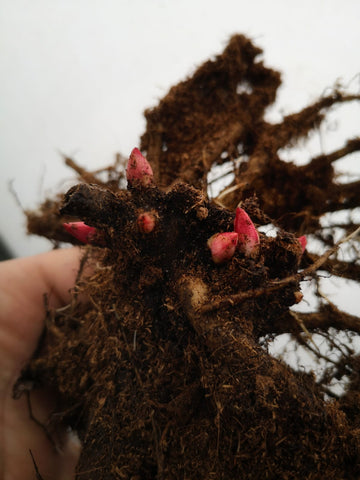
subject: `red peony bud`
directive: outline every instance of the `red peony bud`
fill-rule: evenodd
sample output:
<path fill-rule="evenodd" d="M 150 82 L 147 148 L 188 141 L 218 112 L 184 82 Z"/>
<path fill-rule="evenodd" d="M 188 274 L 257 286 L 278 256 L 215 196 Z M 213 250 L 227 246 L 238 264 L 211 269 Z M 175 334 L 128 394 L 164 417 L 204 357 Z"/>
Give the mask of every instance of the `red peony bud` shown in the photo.
<path fill-rule="evenodd" d="M 131 185 L 137 182 L 143 186 L 146 186 L 152 183 L 153 179 L 153 173 L 152 169 L 150 165 L 146 159 L 141 153 L 138 148 L 134 148 L 131 153 L 129 159 L 127 166 L 126 173 L 128 183 Z"/>
<path fill-rule="evenodd" d="M 156 218 L 154 214 L 146 212 L 140 214 L 137 218 L 137 224 L 140 231 L 140 232 L 144 233 L 148 233 L 152 232 L 156 224 Z"/>
<path fill-rule="evenodd" d="M 65 230 L 78 240 L 85 244 L 91 244 L 97 235 L 97 231 L 95 227 L 88 226 L 83 221 L 74 222 L 64 223 L 63 226 Z"/>
<path fill-rule="evenodd" d="M 250 255 L 256 252 L 260 242 L 258 233 L 253 223 L 248 215 L 242 208 L 238 207 L 236 210 L 236 215 L 234 223 L 234 229 L 238 236 L 238 248 L 246 255 Z"/>
<path fill-rule="evenodd" d="M 297 239 L 298 240 L 300 244 L 302 249 L 302 252 L 303 254 L 306 248 L 307 243 L 307 239 L 305 235 L 302 236 Z"/>
<path fill-rule="evenodd" d="M 224 233 L 218 233 L 214 235 L 208 240 L 207 244 L 211 251 L 213 261 L 217 264 L 225 262 L 230 260 L 233 256 L 235 252 L 238 241 L 238 234 L 235 232 L 226 232 Z"/>

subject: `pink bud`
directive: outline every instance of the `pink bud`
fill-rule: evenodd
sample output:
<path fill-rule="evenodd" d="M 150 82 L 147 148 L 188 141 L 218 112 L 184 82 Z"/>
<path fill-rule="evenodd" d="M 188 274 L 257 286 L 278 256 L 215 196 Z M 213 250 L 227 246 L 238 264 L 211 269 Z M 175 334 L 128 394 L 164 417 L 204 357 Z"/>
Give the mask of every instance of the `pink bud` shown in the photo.
<path fill-rule="evenodd" d="M 64 223 L 63 226 L 65 230 L 78 240 L 85 244 L 91 244 L 97 235 L 97 231 L 95 227 L 88 226 L 83 221 L 74 222 Z"/>
<path fill-rule="evenodd" d="M 126 173 L 127 179 L 129 184 L 134 184 L 132 183 L 137 182 L 144 186 L 149 185 L 153 180 L 153 173 L 152 169 L 150 165 L 146 159 L 141 153 L 138 148 L 134 148 L 131 153 L 129 159 L 127 166 Z"/>
<path fill-rule="evenodd" d="M 238 241 L 238 234 L 235 232 L 226 232 L 224 233 L 218 233 L 214 235 L 208 240 L 207 244 L 211 251 L 213 261 L 217 264 L 225 262 L 230 260 L 233 256 L 235 252 Z"/>
<path fill-rule="evenodd" d="M 145 212 L 146 213 L 141 213 L 137 218 L 137 224 L 140 231 L 140 232 L 144 233 L 148 233 L 152 232 L 156 224 L 156 220 L 155 215 L 151 213 Z"/>
<path fill-rule="evenodd" d="M 302 252 L 303 254 L 306 248 L 307 243 L 307 239 L 305 235 L 302 236 L 297 239 L 298 240 L 300 244 L 302 249 Z"/>
<path fill-rule="evenodd" d="M 238 207 L 236 210 L 236 216 L 234 222 L 234 229 L 238 234 L 238 248 L 246 255 L 250 255 L 253 253 L 255 253 L 260 242 L 258 233 L 253 223 L 248 215 L 242 208 Z"/>

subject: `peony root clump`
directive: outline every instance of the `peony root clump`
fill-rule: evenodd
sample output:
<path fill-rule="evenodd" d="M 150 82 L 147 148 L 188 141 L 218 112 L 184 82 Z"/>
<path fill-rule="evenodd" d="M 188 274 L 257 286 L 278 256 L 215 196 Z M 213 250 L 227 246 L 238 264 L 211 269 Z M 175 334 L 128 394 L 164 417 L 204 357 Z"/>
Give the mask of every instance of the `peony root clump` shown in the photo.
<path fill-rule="evenodd" d="M 332 164 L 339 157 L 360 149 L 360 139 L 351 139 L 341 151 L 313 159 L 302 168 L 280 160 L 279 149 L 308 133 L 323 121 L 324 111 L 334 104 L 360 99 L 338 91 L 276 125 L 264 122 L 265 107 L 274 101 L 281 76 L 255 59 L 261 51 L 242 35 L 233 36 L 222 55 L 200 67 L 192 77 L 173 88 L 157 107 L 146 112 L 147 128 L 141 140 L 141 149 L 132 150 L 126 169 L 108 168 L 108 182 L 72 163 L 81 181 L 60 197 L 27 214 L 30 232 L 42 234 L 55 241 L 85 244 L 83 266 L 90 265 L 90 274 L 80 271 L 72 302 L 65 308 L 47 312 L 44 333 L 34 355 L 13 389 L 16 397 L 30 384 L 35 388 L 48 387 L 58 393 L 59 405 L 49 423 L 50 434 L 61 424 L 68 425 L 79 434 L 83 447 L 76 474 L 78 479 L 221 480 L 279 478 L 323 479 L 360 478 L 359 410 L 354 399 L 359 395 L 358 358 L 354 352 L 340 358 L 336 374 L 343 376 L 345 366 L 351 381 L 342 399 L 324 398 L 324 386 L 313 374 L 297 370 L 270 355 L 263 340 L 285 331 L 305 343 L 313 330 L 328 332 L 334 327 L 360 332 L 359 322 L 329 304 L 310 314 L 294 314 L 291 307 L 302 300 L 301 281 L 316 274 L 318 269 L 340 269 L 349 277 L 351 268 L 337 257 L 338 247 L 321 228 L 319 217 L 327 212 L 359 206 L 360 194 L 355 185 L 337 185 Z M 212 165 L 233 162 L 234 181 L 216 200 L 207 195 L 207 177 Z M 307 237 L 314 234 L 324 242 L 326 253 L 319 257 L 308 252 Z M 259 227 L 271 224 L 277 228 L 277 236 L 267 236 Z M 245 82 L 251 86 L 250 92 L 237 88 Z M 238 165 L 234 160 L 241 155 L 246 159 Z"/>

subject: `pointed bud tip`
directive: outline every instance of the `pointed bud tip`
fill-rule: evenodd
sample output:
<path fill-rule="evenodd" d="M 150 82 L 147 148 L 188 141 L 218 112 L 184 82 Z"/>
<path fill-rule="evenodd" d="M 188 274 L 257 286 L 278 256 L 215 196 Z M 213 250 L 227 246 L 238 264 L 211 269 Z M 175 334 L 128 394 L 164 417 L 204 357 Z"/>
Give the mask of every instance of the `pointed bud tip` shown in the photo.
<path fill-rule="evenodd" d="M 144 186 L 149 185 L 153 180 L 153 172 L 151 166 L 147 160 L 142 154 L 139 149 L 135 147 L 132 151 L 129 158 L 126 171 L 126 175 L 128 183 L 131 184 L 137 182 Z"/>
<path fill-rule="evenodd" d="M 305 235 L 302 236 L 297 239 L 298 240 L 300 244 L 302 249 L 302 253 L 304 253 L 305 250 L 307 245 L 307 239 Z"/>
<path fill-rule="evenodd" d="M 208 240 L 207 244 L 210 250 L 213 261 L 217 264 L 223 263 L 230 260 L 233 256 L 235 252 L 238 241 L 238 234 L 235 232 L 225 232 L 223 233 L 218 233 L 214 235 Z"/>
<path fill-rule="evenodd" d="M 238 232 L 238 248 L 246 255 L 250 255 L 256 252 L 258 248 L 260 242 L 258 233 L 253 223 L 247 213 L 241 208 L 237 206 L 236 213 L 234 224 L 234 229 L 237 234 Z"/>
<path fill-rule="evenodd" d="M 91 243 L 95 237 L 97 232 L 96 228 L 87 225 L 81 221 L 76 222 L 72 222 L 64 223 L 63 224 L 64 229 L 75 238 L 85 244 Z"/>

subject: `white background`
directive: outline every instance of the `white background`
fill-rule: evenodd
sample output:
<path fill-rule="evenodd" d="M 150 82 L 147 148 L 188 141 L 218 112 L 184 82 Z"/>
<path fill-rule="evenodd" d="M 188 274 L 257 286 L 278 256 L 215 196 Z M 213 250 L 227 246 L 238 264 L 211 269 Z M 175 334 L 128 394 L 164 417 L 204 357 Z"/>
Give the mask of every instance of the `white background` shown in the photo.
<path fill-rule="evenodd" d="M 127 155 L 137 143 L 146 126 L 142 114 L 145 108 L 155 105 L 171 86 L 192 73 L 196 67 L 213 55 L 220 53 L 233 33 L 245 33 L 264 50 L 265 64 L 281 71 L 284 84 L 279 92 L 277 105 L 271 111 L 271 119 L 279 120 L 281 114 L 296 111 L 315 99 L 340 79 L 354 90 L 359 92 L 360 53 L 360 4 L 358 0 L 327 1 L 317 0 L 296 2 L 288 0 L 262 1 L 221 0 L 0 0 L 0 234 L 16 255 L 27 255 L 50 249 L 50 243 L 43 239 L 26 236 L 24 215 L 9 192 L 8 185 L 10 180 L 24 209 L 35 208 L 46 196 L 60 190 L 62 180 L 71 178 L 72 174 L 63 164 L 59 151 L 71 156 L 87 168 L 92 169 L 111 164 L 117 151 Z M 344 138 L 359 134 L 360 106 L 353 105 L 341 108 L 323 127 L 324 135 L 318 134 L 312 143 L 298 155 L 299 161 L 306 161 L 312 154 L 341 145 Z M 347 168 L 359 166 L 360 156 L 353 155 L 343 164 Z"/>

